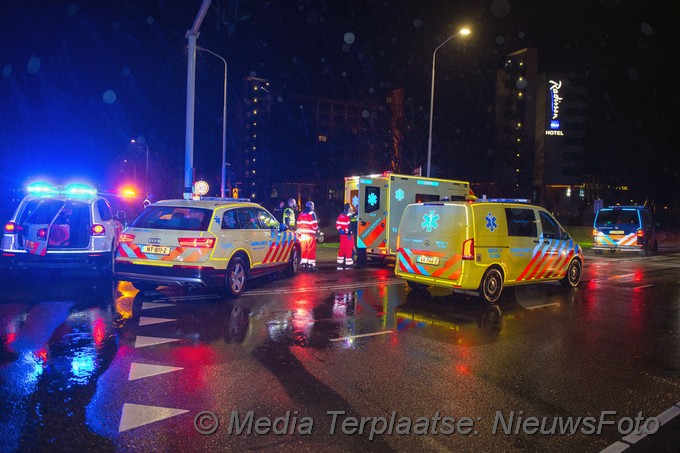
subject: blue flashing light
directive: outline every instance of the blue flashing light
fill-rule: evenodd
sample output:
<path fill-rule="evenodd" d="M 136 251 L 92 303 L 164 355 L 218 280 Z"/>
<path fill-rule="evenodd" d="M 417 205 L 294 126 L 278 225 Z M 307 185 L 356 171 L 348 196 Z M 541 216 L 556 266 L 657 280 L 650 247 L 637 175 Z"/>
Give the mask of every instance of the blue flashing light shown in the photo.
<path fill-rule="evenodd" d="M 96 196 L 97 194 L 97 190 L 90 186 L 83 184 L 69 184 L 62 193 L 66 194 L 64 195 L 77 197 L 79 196 L 83 197 Z"/>
<path fill-rule="evenodd" d="M 48 183 L 38 182 L 40 183 L 34 183 L 30 184 L 27 188 L 27 192 L 31 195 L 36 196 L 54 196 L 58 194 L 58 190 L 56 186 Z"/>
<path fill-rule="evenodd" d="M 360 179 L 359 182 L 363 184 L 371 184 L 374 182 L 370 179 Z"/>
<path fill-rule="evenodd" d="M 417 184 L 421 185 L 434 186 L 439 186 L 439 182 L 435 181 L 419 180 L 417 180 Z"/>
<path fill-rule="evenodd" d="M 559 120 L 551 120 L 550 123 L 550 129 L 553 130 L 559 130 L 560 128 L 560 124 Z"/>

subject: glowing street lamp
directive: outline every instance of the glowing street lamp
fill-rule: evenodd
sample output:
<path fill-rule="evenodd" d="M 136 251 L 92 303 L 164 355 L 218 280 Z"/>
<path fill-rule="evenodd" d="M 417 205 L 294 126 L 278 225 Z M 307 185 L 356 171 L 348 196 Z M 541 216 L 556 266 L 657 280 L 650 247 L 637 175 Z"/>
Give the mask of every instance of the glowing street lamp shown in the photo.
<path fill-rule="evenodd" d="M 468 36 L 471 32 L 469 28 L 462 28 L 459 32 L 449 37 L 437 47 L 434 50 L 432 58 L 432 69 L 431 92 L 430 106 L 429 129 L 427 164 L 427 171 L 426 176 L 430 177 L 431 158 L 432 146 L 433 111 L 435 79 L 435 74 L 436 52 L 447 43 L 451 40 L 459 36 Z"/>

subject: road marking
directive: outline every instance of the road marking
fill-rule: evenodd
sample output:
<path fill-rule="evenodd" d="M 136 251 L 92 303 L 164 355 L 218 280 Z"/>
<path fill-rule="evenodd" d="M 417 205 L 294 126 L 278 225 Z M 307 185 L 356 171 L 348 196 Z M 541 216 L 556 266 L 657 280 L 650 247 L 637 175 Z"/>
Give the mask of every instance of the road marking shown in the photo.
<path fill-rule="evenodd" d="M 177 319 L 164 318 L 148 317 L 141 316 L 139 319 L 139 326 L 151 325 L 156 324 L 170 322 L 177 321 Z"/>
<path fill-rule="evenodd" d="M 356 335 L 330 339 L 331 342 L 335 342 L 353 339 L 358 338 L 374 336 L 386 334 L 395 332 L 392 330 L 385 330 L 387 331 L 382 331 L 378 332 L 363 334 Z"/>
<path fill-rule="evenodd" d="M 553 306 L 557 306 L 561 304 L 558 302 L 552 302 L 554 303 L 549 303 L 531 306 L 525 306 L 523 303 L 522 305 L 525 309 L 532 310 L 540 308 L 543 308 Z"/>
<path fill-rule="evenodd" d="M 648 284 L 646 285 L 638 286 L 633 288 L 634 290 L 647 288 L 655 286 L 652 284 Z"/>
<path fill-rule="evenodd" d="M 165 303 L 145 302 L 143 302 L 142 306 L 142 310 L 149 309 L 159 308 L 173 306 L 176 304 Z"/>
<path fill-rule="evenodd" d="M 158 375 L 171 372 L 178 371 L 184 369 L 181 367 L 175 367 L 167 366 L 136 363 L 132 362 L 130 367 L 129 376 L 128 380 L 130 381 Z"/>
<path fill-rule="evenodd" d="M 188 410 L 142 405 L 128 403 L 124 403 L 118 432 L 122 432 L 134 428 L 162 420 L 189 412 Z"/>
<path fill-rule="evenodd" d="M 332 285 L 312 287 L 301 288 L 266 290 L 257 290 L 245 292 L 242 296 L 256 296 L 276 294 L 289 294 L 313 292 L 324 291 L 333 291 L 369 287 L 381 285 L 390 285 L 403 284 L 403 281 L 395 279 L 391 279 L 386 281 L 378 281 L 363 283 L 351 283 L 339 285 Z"/>
<path fill-rule="evenodd" d="M 632 433 L 622 438 L 622 441 L 615 442 L 600 452 L 601 453 L 610 453 L 623 451 L 640 441 L 648 435 L 646 432 L 642 431 L 639 433 Z M 664 425 L 680 414 L 680 402 L 655 417 L 659 422 L 659 429 Z"/>
<path fill-rule="evenodd" d="M 135 348 L 139 348 L 161 344 L 179 341 L 179 339 L 171 338 L 152 337 L 144 336 L 137 336 L 135 340 Z"/>
<path fill-rule="evenodd" d="M 599 453 L 616 453 L 621 452 L 629 448 L 631 446 L 620 441 L 617 441 L 606 448 Z"/>

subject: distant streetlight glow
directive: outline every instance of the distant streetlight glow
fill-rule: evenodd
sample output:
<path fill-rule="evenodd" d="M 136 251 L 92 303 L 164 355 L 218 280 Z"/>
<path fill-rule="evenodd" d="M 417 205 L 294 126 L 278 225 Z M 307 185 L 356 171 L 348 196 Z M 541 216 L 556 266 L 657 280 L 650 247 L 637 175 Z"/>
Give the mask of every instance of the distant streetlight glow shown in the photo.
<path fill-rule="evenodd" d="M 437 47 L 433 50 L 432 63 L 431 95 L 430 104 L 429 131 L 428 143 L 427 166 L 426 176 L 430 177 L 431 164 L 432 142 L 433 114 L 434 97 L 435 77 L 436 52 L 447 43 L 451 40 L 459 36 L 467 36 L 472 32 L 467 28 L 461 28 L 459 32 L 449 37 Z"/>

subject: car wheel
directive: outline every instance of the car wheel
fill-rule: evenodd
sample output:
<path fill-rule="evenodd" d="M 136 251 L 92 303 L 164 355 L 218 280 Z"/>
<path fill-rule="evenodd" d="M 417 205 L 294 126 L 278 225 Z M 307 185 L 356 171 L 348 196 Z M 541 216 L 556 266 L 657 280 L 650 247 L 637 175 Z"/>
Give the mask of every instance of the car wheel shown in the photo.
<path fill-rule="evenodd" d="M 422 291 L 426 289 L 429 286 L 421 283 L 411 281 L 407 281 L 408 286 L 413 290 L 416 291 Z"/>
<path fill-rule="evenodd" d="M 500 298 L 503 288 L 503 277 L 500 271 L 496 268 L 490 268 L 484 275 L 480 288 L 480 295 L 486 302 L 495 303 Z"/>
<path fill-rule="evenodd" d="M 234 298 L 239 297 L 244 292 L 247 279 L 245 261 L 239 257 L 235 257 L 231 259 L 227 268 L 225 289 L 227 297 Z"/>
<path fill-rule="evenodd" d="M 570 263 L 568 267 L 567 272 L 564 278 L 560 281 L 563 286 L 572 288 L 577 286 L 580 281 L 582 273 L 582 266 L 579 260 L 573 259 Z"/>
<path fill-rule="evenodd" d="M 298 247 L 294 246 L 291 251 L 287 266 L 285 272 L 286 276 L 292 277 L 296 275 L 298 271 L 301 257 Z"/>

